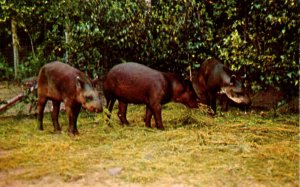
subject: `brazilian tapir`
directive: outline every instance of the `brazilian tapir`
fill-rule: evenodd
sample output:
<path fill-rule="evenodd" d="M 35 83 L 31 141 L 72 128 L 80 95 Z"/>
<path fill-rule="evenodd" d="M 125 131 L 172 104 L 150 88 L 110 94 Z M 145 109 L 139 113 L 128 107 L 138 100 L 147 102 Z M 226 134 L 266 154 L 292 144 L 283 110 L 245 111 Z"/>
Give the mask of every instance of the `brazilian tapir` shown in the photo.
<path fill-rule="evenodd" d="M 107 74 L 105 78 L 103 87 L 104 95 L 107 101 L 107 107 L 111 113 L 115 101 L 118 100 L 119 106 L 118 116 L 120 119 L 122 124 L 129 124 L 126 118 L 127 105 L 128 103 L 141 104 L 146 104 L 146 109 L 145 124 L 147 127 L 151 127 L 151 118 L 153 114 L 154 116 L 157 129 L 164 129 L 161 115 L 162 105 L 168 102 L 172 101 L 181 103 L 191 108 L 195 108 L 198 107 L 198 99 L 190 81 L 185 80 L 178 75 L 173 73 L 165 73 L 150 68 L 144 65 L 132 62 L 120 64 L 113 67 Z"/>
<path fill-rule="evenodd" d="M 196 76 L 196 83 L 193 85 L 197 85 L 198 97 L 205 98 L 204 102 L 212 108 L 215 114 L 216 112 L 216 103 L 217 93 L 220 92 L 226 94 L 226 96 L 234 102 L 239 104 L 250 105 L 251 101 L 249 96 L 245 90 L 242 79 L 241 77 L 235 74 L 215 58 L 208 58 L 201 64 L 198 72 Z"/>
<path fill-rule="evenodd" d="M 43 116 L 45 105 L 48 100 L 52 100 L 53 105 L 53 109 L 51 115 L 54 128 L 55 131 L 61 131 L 58 119 L 60 107 L 60 103 L 64 102 L 69 123 L 69 133 L 76 135 L 78 134 L 77 125 L 77 120 L 81 107 L 83 107 L 88 110 L 92 112 L 102 112 L 102 104 L 99 98 L 98 92 L 95 90 L 89 77 L 82 72 L 75 68 L 67 64 L 60 62 L 56 61 L 47 64 L 42 67 L 39 72 L 38 79 L 38 113 L 39 129 L 43 131 Z"/>

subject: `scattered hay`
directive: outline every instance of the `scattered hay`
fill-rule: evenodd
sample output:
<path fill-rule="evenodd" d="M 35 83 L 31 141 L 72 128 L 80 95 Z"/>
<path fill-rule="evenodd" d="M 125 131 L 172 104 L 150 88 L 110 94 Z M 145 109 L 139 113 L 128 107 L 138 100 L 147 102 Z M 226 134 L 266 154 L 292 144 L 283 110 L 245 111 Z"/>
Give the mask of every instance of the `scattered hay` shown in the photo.
<path fill-rule="evenodd" d="M 106 173 L 108 179 L 117 179 L 125 183 L 144 184 L 142 185 L 157 184 L 161 181 L 169 181 L 166 185 L 171 184 L 197 185 L 204 186 L 249 186 L 253 185 L 272 186 L 298 186 L 299 170 L 298 166 L 299 158 L 299 128 L 294 124 L 298 122 L 298 115 L 281 116 L 276 120 L 262 117 L 258 114 L 245 115 L 236 111 L 225 113 L 214 118 L 210 117 L 198 110 L 191 110 L 179 104 L 171 103 L 164 106 L 162 115 L 165 131 L 144 127 L 143 118 L 145 114 L 145 106 L 130 105 L 128 109 L 128 119 L 130 126 L 121 127 L 115 109 L 112 114 L 111 126 L 107 125 L 105 114 L 90 114 L 82 111 L 78 121 L 79 137 L 69 137 L 67 131 L 67 120 L 65 114 L 60 115 L 60 121 L 64 132 L 60 134 L 53 134 L 53 127 L 48 113 L 45 117 L 45 131 L 38 131 L 36 119 L 24 117 L 17 120 L 13 118 L 6 118 L 0 121 L 0 176 L 1 184 L 9 184 L 13 181 L 39 179 L 48 176 L 59 176 L 66 182 L 79 181 L 86 177 L 86 173 L 101 171 Z"/>

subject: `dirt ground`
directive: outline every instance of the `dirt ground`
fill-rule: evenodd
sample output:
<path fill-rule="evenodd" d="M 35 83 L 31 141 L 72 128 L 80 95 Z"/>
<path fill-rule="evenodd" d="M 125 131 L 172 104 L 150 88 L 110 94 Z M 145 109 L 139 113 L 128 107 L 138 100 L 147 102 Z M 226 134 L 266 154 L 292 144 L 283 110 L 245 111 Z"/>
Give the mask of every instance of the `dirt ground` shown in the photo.
<path fill-rule="evenodd" d="M 125 187 L 123 186 L 132 187 L 186 187 L 193 186 L 195 185 L 190 185 L 186 183 L 186 176 L 179 176 L 175 178 L 163 178 L 155 182 L 151 183 L 144 184 L 134 183 L 130 183 L 122 181 L 115 176 L 119 173 L 114 173 L 109 170 L 105 170 L 100 166 L 95 166 L 98 167 L 97 171 L 89 172 L 82 175 L 82 177 L 66 182 L 62 180 L 60 176 L 45 176 L 39 179 L 29 180 L 18 180 L 11 183 L 7 184 L 0 182 L 0 186 L 5 187 Z M 264 187 L 265 185 L 249 179 L 244 181 L 239 181 L 239 186 L 243 187 L 244 186 L 260 187 Z M 206 186 L 215 187 L 224 186 L 223 182 L 215 181 L 211 181 L 210 185 L 198 183 L 199 186 Z M 110 170 L 119 170 L 119 168 L 113 168 Z M 0 179 L 4 177 L 5 176 L 0 176 Z"/>

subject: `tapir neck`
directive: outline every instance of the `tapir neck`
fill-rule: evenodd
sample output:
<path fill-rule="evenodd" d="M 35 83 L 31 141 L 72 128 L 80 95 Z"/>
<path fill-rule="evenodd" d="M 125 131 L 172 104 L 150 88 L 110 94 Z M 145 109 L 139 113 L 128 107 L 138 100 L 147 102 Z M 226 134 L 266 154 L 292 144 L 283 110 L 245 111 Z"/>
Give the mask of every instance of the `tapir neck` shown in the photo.
<path fill-rule="evenodd" d="M 224 71 L 221 75 L 222 82 L 222 86 L 226 86 L 230 84 L 230 79 L 231 79 L 230 75 L 225 72 Z"/>

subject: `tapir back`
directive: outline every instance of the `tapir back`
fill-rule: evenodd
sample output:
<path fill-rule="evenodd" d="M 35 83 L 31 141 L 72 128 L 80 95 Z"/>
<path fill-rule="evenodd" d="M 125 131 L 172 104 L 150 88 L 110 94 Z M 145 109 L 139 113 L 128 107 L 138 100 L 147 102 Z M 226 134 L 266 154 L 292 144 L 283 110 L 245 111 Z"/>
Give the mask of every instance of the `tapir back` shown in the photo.
<path fill-rule="evenodd" d="M 55 131 L 62 131 L 58 121 L 58 117 L 60 105 L 61 102 L 64 102 L 69 122 L 69 133 L 76 135 L 78 134 L 77 125 L 77 120 L 81 107 L 83 107 L 88 110 L 92 112 L 102 112 L 102 104 L 99 97 L 98 93 L 93 87 L 90 79 L 83 73 L 67 64 L 60 62 L 56 61 L 47 64 L 42 67 L 39 73 L 38 78 L 38 114 L 39 126 L 40 130 L 43 130 L 43 114 L 45 106 L 48 100 L 52 100 L 53 108 L 51 115 Z"/>
<path fill-rule="evenodd" d="M 41 70 L 39 74 L 38 83 L 39 92 L 48 97 L 52 99 L 58 100 L 61 101 L 66 97 L 72 97 L 76 96 L 76 78 L 79 77 L 79 78 L 85 80 L 88 84 L 92 84 L 90 82 L 83 73 L 76 69 L 66 64 L 56 61 L 57 62 L 50 63 L 45 65 Z"/>
<path fill-rule="evenodd" d="M 83 73 L 77 69 L 67 64 L 61 62 L 55 61 L 47 64 L 42 67 L 39 73 L 38 80 L 38 95 L 45 97 L 51 100 L 67 102 L 66 105 L 76 103 L 80 104 L 85 108 L 91 111 L 102 111 L 102 105 L 99 98 L 97 91 L 93 87 L 90 78 Z"/>
<path fill-rule="evenodd" d="M 106 76 L 104 83 L 104 93 L 108 98 L 110 94 L 111 95 L 116 98 L 127 103 L 133 103 L 140 104 L 149 102 L 149 98 L 152 98 L 151 94 L 156 95 L 156 99 L 162 100 L 164 96 L 162 92 L 160 95 L 161 90 L 166 90 L 166 86 L 167 82 L 161 72 L 149 68 L 143 65 L 135 63 L 128 63 L 120 64 L 112 68 Z"/>
<path fill-rule="evenodd" d="M 241 78 L 228 69 L 224 64 L 220 63 L 217 59 L 213 58 L 209 58 L 203 62 L 200 67 L 197 77 L 197 84 L 195 84 L 198 88 L 200 96 L 206 98 L 205 104 L 209 104 L 216 113 L 216 97 L 218 92 L 223 92 L 232 100 L 237 103 L 242 103 L 247 105 L 251 102 L 249 97 L 243 85 Z"/>

